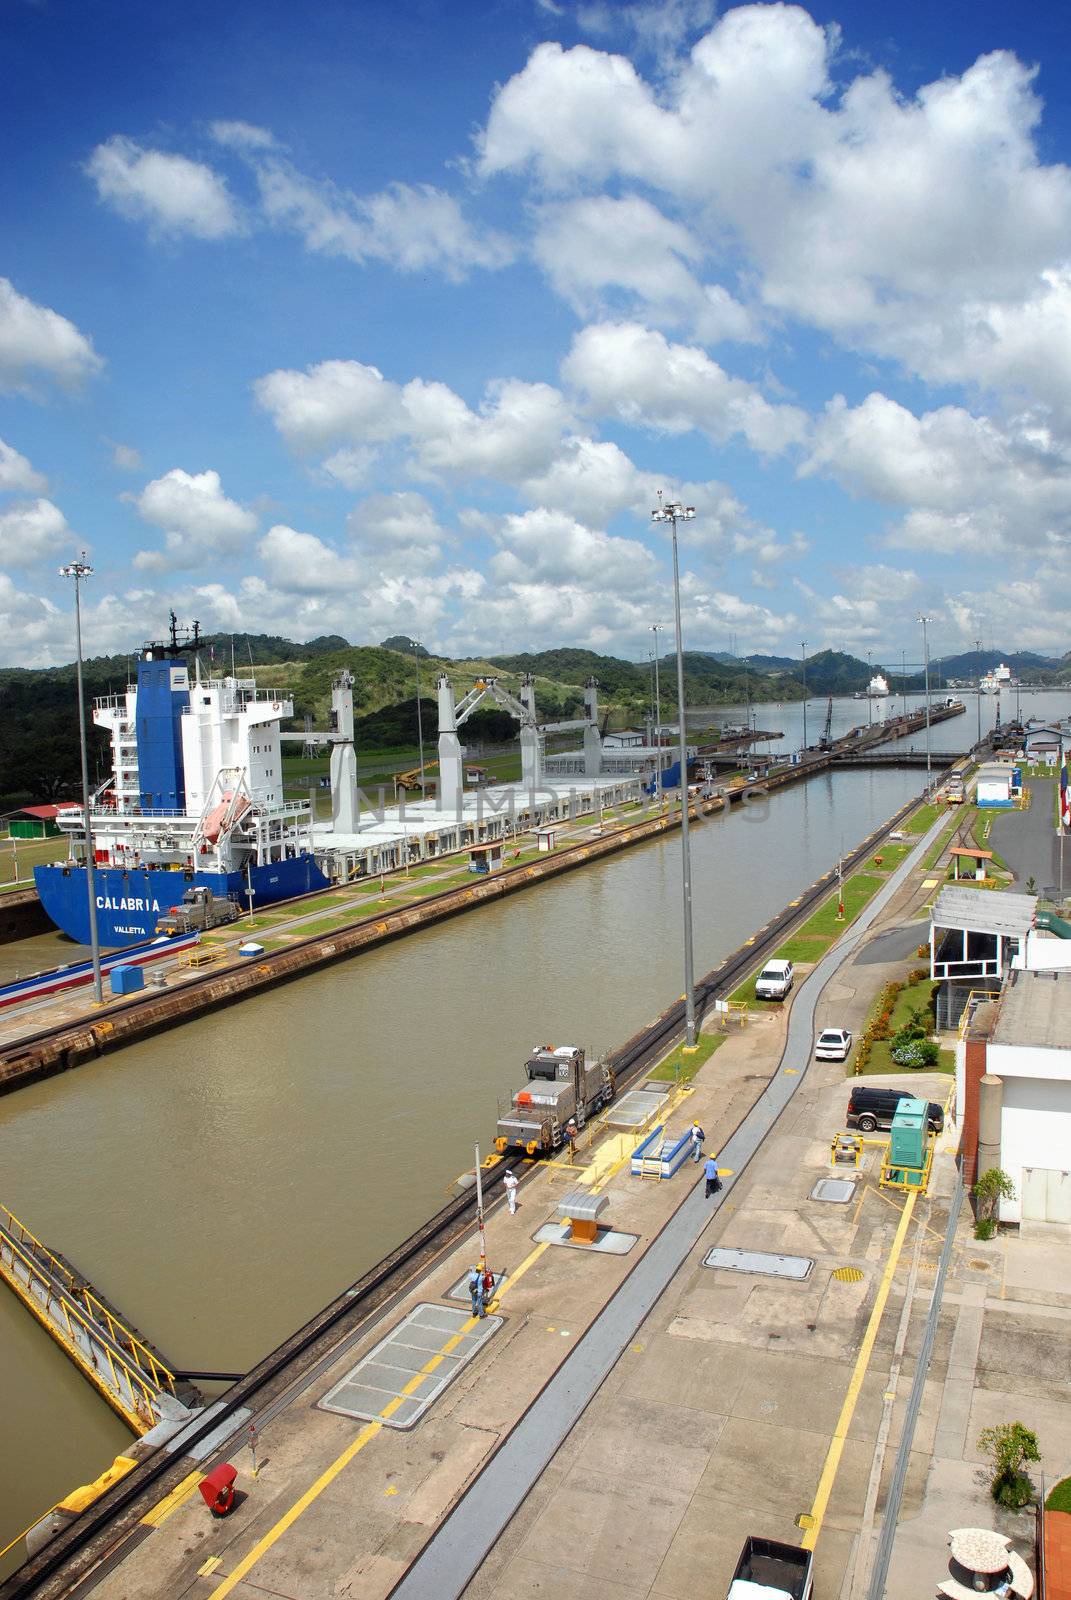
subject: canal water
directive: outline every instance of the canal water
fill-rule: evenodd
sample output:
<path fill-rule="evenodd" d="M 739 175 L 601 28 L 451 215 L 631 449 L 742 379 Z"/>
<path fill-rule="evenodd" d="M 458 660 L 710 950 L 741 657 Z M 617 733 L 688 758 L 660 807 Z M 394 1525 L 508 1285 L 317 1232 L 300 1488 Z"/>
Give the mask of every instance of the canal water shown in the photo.
<path fill-rule="evenodd" d="M 478 1141 L 489 1151 L 499 1102 L 517 1086 L 528 1048 L 545 1041 L 607 1049 L 625 1040 L 681 991 L 680 850 L 677 833 L 240 1004 L 0 1100 L 1 1199 L 44 1240 L 67 1255 L 181 1367 L 244 1371 L 437 1209 Z M 822 775 L 692 828 L 696 972 L 707 971 L 924 785 L 923 771 L 850 770 Z M 72 1487 L 97 1475 L 130 1439 L 125 1429 L 8 1292 L 0 1293 L 0 1368 L 5 1376 L 5 1448 L 0 1466 L 0 1544 Z M 974 738 L 969 715 L 934 729 L 934 748 L 953 748 Z M 791 731 L 799 707 L 759 707 L 759 725 Z"/>

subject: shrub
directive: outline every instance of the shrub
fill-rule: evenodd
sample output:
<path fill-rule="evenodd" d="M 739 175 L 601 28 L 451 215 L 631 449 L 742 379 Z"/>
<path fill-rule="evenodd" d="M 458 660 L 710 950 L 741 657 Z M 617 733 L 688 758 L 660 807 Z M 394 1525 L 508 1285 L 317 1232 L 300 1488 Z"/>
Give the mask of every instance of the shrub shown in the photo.
<path fill-rule="evenodd" d="M 977 1445 L 981 1451 L 992 1458 L 995 1470 L 991 1485 L 991 1493 L 994 1500 L 1007 1508 L 1017 1510 L 1025 1506 L 1034 1495 L 1034 1485 L 1024 1469 L 1027 1463 L 1041 1461 L 1036 1434 L 1018 1421 L 983 1429 Z"/>
<path fill-rule="evenodd" d="M 974 1239 L 983 1241 L 990 1240 L 995 1236 L 997 1229 L 997 1224 L 994 1218 L 985 1218 L 977 1221 L 974 1230 Z"/>
<path fill-rule="evenodd" d="M 980 1175 L 973 1187 L 972 1192 L 977 1202 L 977 1216 L 979 1221 L 992 1220 L 996 1228 L 996 1214 L 1001 1199 L 1013 1199 L 1015 1195 L 1014 1184 L 1008 1175 L 998 1168 L 991 1168 Z"/>
<path fill-rule="evenodd" d="M 905 1039 L 898 1034 L 891 1050 L 891 1059 L 899 1065 L 915 1069 L 936 1065 L 939 1058 L 939 1050 L 936 1043 L 927 1039 L 910 1037 Z"/>

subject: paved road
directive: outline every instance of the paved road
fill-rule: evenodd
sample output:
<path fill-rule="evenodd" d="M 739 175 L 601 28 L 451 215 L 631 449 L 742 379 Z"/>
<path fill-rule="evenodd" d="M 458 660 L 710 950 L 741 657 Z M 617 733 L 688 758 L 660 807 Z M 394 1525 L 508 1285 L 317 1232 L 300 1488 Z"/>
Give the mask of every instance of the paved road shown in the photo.
<path fill-rule="evenodd" d="M 1055 894 L 1059 884 L 1059 841 L 1054 822 L 1054 779 L 1027 779 L 1032 792 L 1031 806 L 1025 811 L 1001 812 L 995 815 L 989 841 L 992 847 L 1004 860 L 1015 875 L 1017 889 L 1024 892 L 1028 878 L 1034 877 L 1037 892 L 1046 895 Z M 1071 891 L 1071 851 L 1065 841 L 1065 891 Z"/>
<path fill-rule="evenodd" d="M 551 1459 L 717 1211 L 803 1081 L 811 1061 L 815 1008 L 826 983 L 852 954 L 870 926 L 921 860 L 944 826 L 943 816 L 916 845 L 834 948 L 826 954 L 796 992 L 778 1073 L 734 1134 L 719 1153 L 719 1163 L 734 1172 L 719 1197 L 707 1201 L 698 1183 L 561 1367 L 391 1593 L 391 1600 L 457 1600 L 521 1503 Z"/>

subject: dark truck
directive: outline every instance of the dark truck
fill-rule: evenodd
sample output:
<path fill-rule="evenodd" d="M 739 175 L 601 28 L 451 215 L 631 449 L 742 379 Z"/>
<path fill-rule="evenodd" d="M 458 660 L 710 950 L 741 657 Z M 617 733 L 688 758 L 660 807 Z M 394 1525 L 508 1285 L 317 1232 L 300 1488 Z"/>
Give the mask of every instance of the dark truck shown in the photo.
<path fill-rule="evenodd" d="M 737 1564 L 729 1590 L 728 1600 L 812 1600 L 813 1588 L 812 1568 L 813 1552 L 796 1546 L 749 1535 Z"/>

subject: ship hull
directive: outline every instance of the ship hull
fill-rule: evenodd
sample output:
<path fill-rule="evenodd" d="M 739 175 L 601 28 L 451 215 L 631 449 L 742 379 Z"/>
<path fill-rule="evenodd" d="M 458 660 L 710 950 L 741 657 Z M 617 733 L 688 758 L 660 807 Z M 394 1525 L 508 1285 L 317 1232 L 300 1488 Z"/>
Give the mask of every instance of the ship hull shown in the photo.
<path fill-rule="evenodd" d="M 122 948 L 147 941 L 155 936 L 158 919 L 181 902 L 184 892 L 193 885 L 207 887 L 217 899 L 229 897 L 248 910 L 251 886 L 253 911 L 330 885 L 312 855 L 302 855 L 249 868 L 249 873 L 157 868 L 122 869 L 98 865 L 94 872 L 99 944 L 104 948 Z M 90 944 L 89 910 L 85 867 L 59 864 L 35 867 L 35 884 L 45 912 L 59 929 L 80 944 Z"/>

